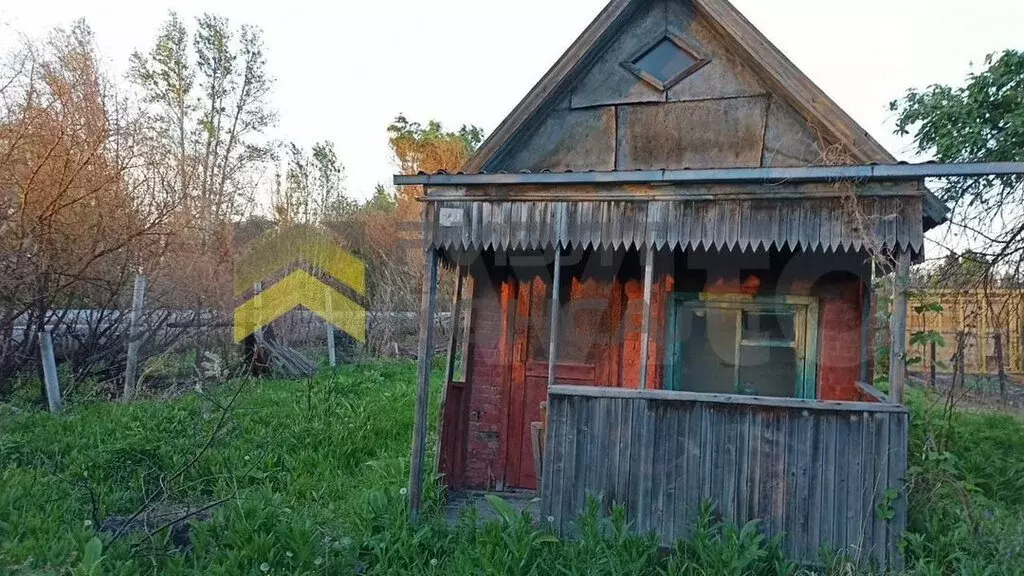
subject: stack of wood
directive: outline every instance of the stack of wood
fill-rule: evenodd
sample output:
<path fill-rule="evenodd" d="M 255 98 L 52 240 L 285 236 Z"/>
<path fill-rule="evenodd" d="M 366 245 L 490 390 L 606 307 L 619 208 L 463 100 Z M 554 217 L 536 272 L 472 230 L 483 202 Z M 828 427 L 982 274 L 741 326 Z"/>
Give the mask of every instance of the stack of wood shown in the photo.
<path fill-rule="evenodd" d="M 312 377 L 316 372 L 316 365 L 314 361 L 296 350 L 278 341 L 272 327 L 267 327 L 246 338 L 244 342 L 244 363 L 250 373 L 255 376 L 264 376 L 273 375 L 286 378 L 305 378 Z"/>

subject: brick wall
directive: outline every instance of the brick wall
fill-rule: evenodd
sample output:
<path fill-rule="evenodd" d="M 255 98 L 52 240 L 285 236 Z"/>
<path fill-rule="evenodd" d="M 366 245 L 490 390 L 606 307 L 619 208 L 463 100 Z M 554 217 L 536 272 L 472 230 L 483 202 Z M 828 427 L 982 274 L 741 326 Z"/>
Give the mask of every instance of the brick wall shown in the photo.
<path fill-rule="evenodd" d="M 859 398 L 856 382 L 860 373 L 861 329 L 861 282 L 855 277 L 824 278 L 811 292 L 819 298 L 819 319 L 820 327 L 818 345 L 820 362 L 818 371 L 819 397 L 824 400 L 853 401 Z"/>
<path fill-rule="evenodd" d="M 503 366 L 502 349 L 504 324 L 501 289 L 485 279 L 477 279 L 472 313 L 471 340 L 471 357 L 468 365 L 467 384 L 467 408 L 464 416 L 468 421 L 466 443 L 467 456 L 462 481 L 467 487 L 484 489 L 493 487 L 502 474 L 501 436 L 504 432 L 504 388 L 509 371 L 508 365 Z"/>

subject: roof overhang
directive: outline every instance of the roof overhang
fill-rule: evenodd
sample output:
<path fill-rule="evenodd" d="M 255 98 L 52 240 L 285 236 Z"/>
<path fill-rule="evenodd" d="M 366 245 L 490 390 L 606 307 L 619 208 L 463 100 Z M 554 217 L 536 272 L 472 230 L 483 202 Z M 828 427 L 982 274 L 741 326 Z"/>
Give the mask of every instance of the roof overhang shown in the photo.
<path fill-rule="evenodd" d="M 744 168 L 586 172 L 497 173 L 455 174 L 442 173 L 393 176 L 395 185 L 449 186 L 571 184 L 670 184 L 754 183 L 767 184 L 783 182 L 797 183 L 847 181 L 912 181 L 930 178 L 1002 176 L 1009 175 L 1024 175 L 1024 162 L 991 162 L 987 163 L 966 163 L 882 164 L 772 168 Z"/>
<path fill-rule="evenodd" d="M 989 162 L 976 163 L 876 164 L 779 168 L 745 168 L 587 172 L 498 173 L 454 174 L 443 173 L 394 176 L 394 183 L 399 186 L 420 185 L 428 188 L 428 201 L 430 187 L 448 187 L 444 199 L 451 200 L 451 187 L 507 187 L 603 185 L 691 185 L 740 184 L 774 186 L 782 184 L 831 183 L 847 181 L 869 183 L 921 181 L 930 178 L 952 178 L 1024 175 L 1024 162 Z M 948 221 L 949 208 L 929 190 L 923 189 L 923 226 L 926 231 Z M 632 198 L 639 201 L 654 199 L 641 194 Z M 773 198 L 772 194 L 765 194 L 765 199 Z M 608 198 L 615 201 L 623 198 Z"/>

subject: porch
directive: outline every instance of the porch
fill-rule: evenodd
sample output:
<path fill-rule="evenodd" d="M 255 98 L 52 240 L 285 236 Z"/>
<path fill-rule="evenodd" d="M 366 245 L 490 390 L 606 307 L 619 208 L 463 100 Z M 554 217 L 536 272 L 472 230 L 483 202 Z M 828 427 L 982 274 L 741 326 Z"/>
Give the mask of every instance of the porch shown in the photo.
<path fill-rule="evenodd" d="M 437 463 L 449 486 L 479 490 L 540 489 L 540 519 L 570 538 L 589 494 L 599 497 L 604 508 L 622 504 L 635 530 L 656 533 L 666 547 L 688 534 L 703 501 L 711 502 L 722 519 L 740 525 L 757 518 L 768 536 L 783 534 L 787 558 L 813 564 L 824 547 L 882 566 L 899 566 L 897 544 L 906 516 L 901 483 L 906 471 L 907 413 L 901 405 L 900 369 L 894 372 L 892 404 L 875 401 L 856 384 L 870 375 L 872 351 L 866 346 L 871 270 L 862 225 L 846 207 L 840 191 L 823 187 L 766 200 L 740 185 L 694 199 L 686 189 L 658 188 L 658 196 L 623 199 L 621 188 L 609 184 L 576 199 L 571 191 L 556 191 L 569 200 L 516 199 L 512 190 L 488 190 L 487 199 L 454 200 L 428 185 L 425 226 L 426 269 L 421 314 L 421 360 L 435 347 L 427 318 L 434 317 L 438 268 L 444 263 L 459 270 L 454 305 L 470 301 L 469 315 L 453 314 Z M 921 202 L 917 191 L 873 187 L 863 195 L 872 230 L 902 279 L 921 248 Z M 410 494 L 415 515 L 424 465 L 427 362 L 422 362 Z M 902 357 L 901 339 L 894 339 L 894 371 Z M 462 380 L 453 377 L 458 354 L 464 358 Z M 905 299 L 894 304 L 895 318 L 905 317 Z M 455 501 L 479 508 L 480 498 Z"/>

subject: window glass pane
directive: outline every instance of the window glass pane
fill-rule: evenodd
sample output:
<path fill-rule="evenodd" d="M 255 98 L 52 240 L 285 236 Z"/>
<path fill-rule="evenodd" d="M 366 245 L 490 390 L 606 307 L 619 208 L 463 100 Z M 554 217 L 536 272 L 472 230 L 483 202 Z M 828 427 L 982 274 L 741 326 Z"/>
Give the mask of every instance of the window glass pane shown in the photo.
<path fill-rule="evenodd" d="M 666 82 L 689 68 L 696 63 L 695 59 L 666 37 L 659 42 L 634 63 L 637 67 L 653 76 L 662 82 Z"/>
<path fill-rule="evenodd" d="M 679 312 L 676 331 L 682 347 L 680 384 L 682 390 L 707 393 L 732 393 L 736 392 L 735 381 L 735 368 L 737 317 L 738 311 L 718 308 L 686 307 Z"/>
<path fill-rule="evenodd" d="M 744 310 L 742 319 L 743 333 L 743 341 L 762 341 L 791 342 L 795 340 L 795 313 L 791 311 L 769 310 Z"/>
<path fill-rule="evenodd" d="M 792 347 L 741 344 L 740 349 L 739 390 L 740 394 L 776 397 L 796 397 L 797 365 L 797 350 Z"/>

